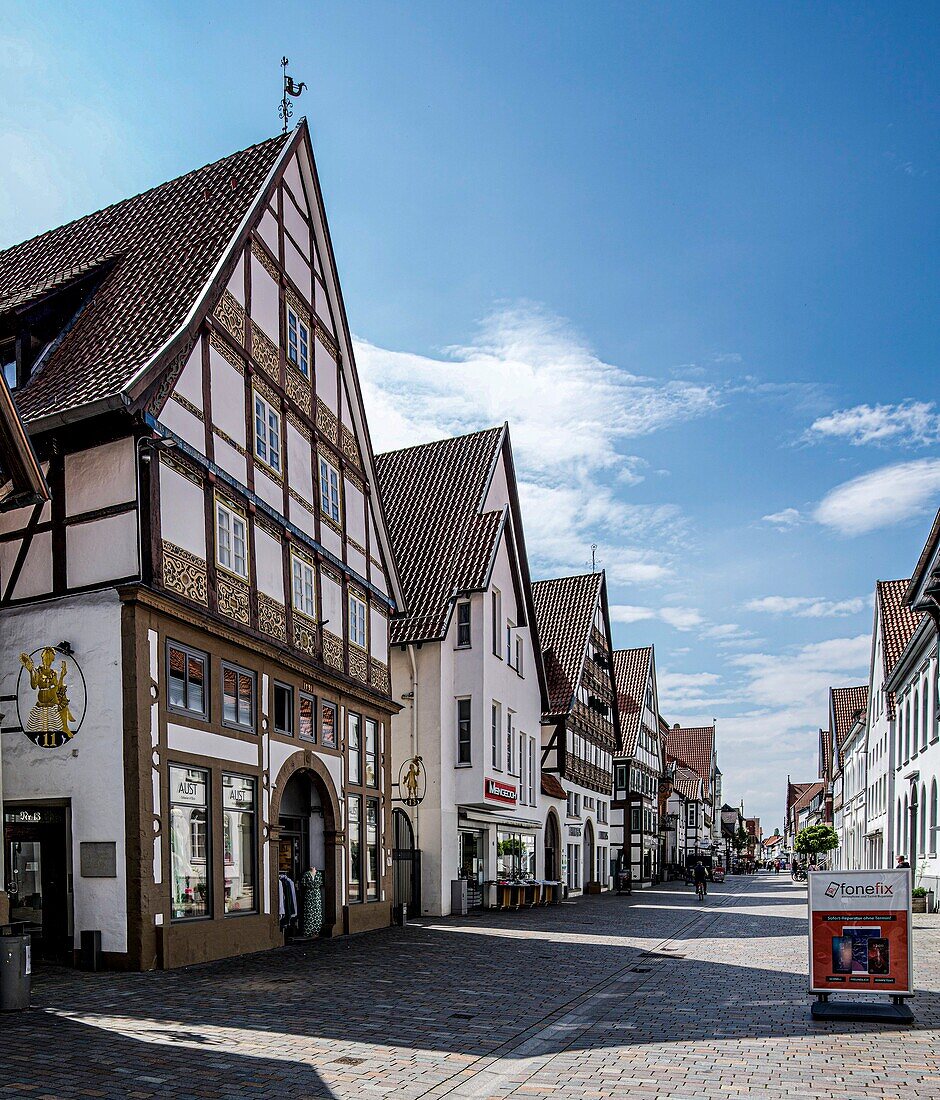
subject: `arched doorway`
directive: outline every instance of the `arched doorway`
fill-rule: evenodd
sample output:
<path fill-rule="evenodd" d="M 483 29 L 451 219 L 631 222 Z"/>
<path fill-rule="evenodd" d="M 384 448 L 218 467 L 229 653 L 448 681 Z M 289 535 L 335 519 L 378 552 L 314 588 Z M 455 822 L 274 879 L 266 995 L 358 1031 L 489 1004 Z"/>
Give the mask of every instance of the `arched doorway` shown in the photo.
<path fill-rule="evenodd" d="M 400 808 L 395 808 L 392 813 L 393 906 L 407 906 L 407 915 L 417 916 L 421 914 L 421 853 L 415 847 L 414 827 L 406 812 Z"/>
<path fill-rule="evenodd" d="M 338 804 L 329 775 L 321 762 L 312 754 L 297 753 L 284 765 L 272 791 L 270 813 L 272 849 L 272 897 L 275 901 L 274 912 L 278 911 L 280 876 L 285 875 L 293 882 L 300 902 L 299 881 L 307 870 L 321 870 L 323 877 L 323 935 L 333 935 L 338 931 L 337 921 L 341 906 L 340 891 L 345 850 L 343 834 L 336 828 L 339 817 Z"/>
<path fill-rule="evenodd" d="M 560 881 L 560 860 L 561 848 L 560 829 L 557 816 L 553 808 L 547 815 L 544 842 L 544 876 L 547 881 Z"/>
<path fill-rule="evenodd" d="M 595 836 L 592 822 L 588 820 L 585 825 L 584 834 L 584 852 L 583 873 L 585 885 L 596 880 L 596 869 Z"/>

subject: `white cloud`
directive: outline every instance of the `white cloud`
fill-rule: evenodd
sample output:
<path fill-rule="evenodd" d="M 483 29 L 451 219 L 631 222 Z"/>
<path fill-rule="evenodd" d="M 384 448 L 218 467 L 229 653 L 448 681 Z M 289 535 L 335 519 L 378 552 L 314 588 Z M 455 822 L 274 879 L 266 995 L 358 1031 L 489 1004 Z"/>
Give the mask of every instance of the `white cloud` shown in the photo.
<path fill-rule="evenodd" d="M 858 405 L 848 409 L 838 410 L 816 419 L 806 434 L 807 439 L 826 437 L 844 440 L 853 445 L 887 442 L 924 445 L 940 441 L 940 418 L 935 411 L 935 403 L 907 400 L 897 404 Z"/>
<path fill-rule="evenodd" d="M 696 609 L 680 607 L 662 607 L 656 608 L 645 606 L 615 604 L 610 606 L 611 622 L 627 624 L 643 621 L 658 620 L 680 631 L 690 630 L 702 624 L 702 616 Z"/>
<path fill-rule="evenodd" d="M 782 530 L 791 528 L 802 522 L 802 514 L 796 509 L 791 507 L 778 512 L 762 516 L 763 521 Z"/>
<path fill-rule="evenodd" d="M 863 610 L 870 602 L 866 597 L 857 597 L 840 600 L 830 600 L 819 597 L 797 597 L 767 596 L 747 601 L 743 606 L 745 610 L 758 613 L 767 613 L 779 615 L 791 615 L 803 618 L 813 618 L 836 617 L 855 614 Z"/>
<path fill-rule="evenodd" d="M 883 467 L 839 485 L 827 494 L 814 510 L 814 518 L 820 523 L 844 535 L 857 535 L 892 525 L 923 513 L 940 492 L 940 459 L 923 459 Z"/>
<path fill-rule="evenodd" d="M 565 321 L 531 303 L 502 308 L 485 319 L 473 344 L 448 348 L 438 357 L 386 350 L 362 339 L 356 340 L 356 356 L 375 447 L 379 452 L 509 422 L 526 525 L 527 544 L 535 573 L 564 573 L 590 568 L 592 542 L 597 544 L 597 564 L 606 568 L 612 584 L 659 583 L 671 574 L 674 544 L 683 527 L 680 510 L 672 504 L 633 505 L 622 499 L 623 489 L 643 480 L 646 463 L 626 450 L 628 441 L 705 414 L 720 406 L 718 390 L 705 383 L 644 378 L 602 361 Z"/>

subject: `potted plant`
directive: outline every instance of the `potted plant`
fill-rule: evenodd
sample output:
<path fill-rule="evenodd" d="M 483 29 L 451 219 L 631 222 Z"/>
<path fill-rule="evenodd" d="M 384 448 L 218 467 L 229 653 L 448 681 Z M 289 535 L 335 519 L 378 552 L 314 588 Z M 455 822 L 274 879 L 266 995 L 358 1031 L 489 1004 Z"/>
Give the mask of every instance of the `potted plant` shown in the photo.
<path fill-rule="evenodd" d="M 927 889 L 921 886 L 913 887 L 912 894 L 912 911 L 915 913 L 927 913 Z"/>

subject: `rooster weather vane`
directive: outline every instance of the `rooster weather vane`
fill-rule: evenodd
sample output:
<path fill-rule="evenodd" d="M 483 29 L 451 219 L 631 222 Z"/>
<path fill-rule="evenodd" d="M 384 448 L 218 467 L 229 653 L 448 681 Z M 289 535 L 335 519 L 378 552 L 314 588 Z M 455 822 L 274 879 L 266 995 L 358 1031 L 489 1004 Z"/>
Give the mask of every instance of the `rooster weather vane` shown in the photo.
<path fill-rule="evenodd" d="M 287 74 L 288 58 L 284 55 L 281 60 L 281 65 L 283 72 L 283 95 L 279 107 L 279 116 L 282 121 L 282 133 L 286 134 L 288 129 L 288 123 L 293 113 L 290 98 L 299 97 L 306 88 L 305 82 L 296 83 L 292 77 Z"/>

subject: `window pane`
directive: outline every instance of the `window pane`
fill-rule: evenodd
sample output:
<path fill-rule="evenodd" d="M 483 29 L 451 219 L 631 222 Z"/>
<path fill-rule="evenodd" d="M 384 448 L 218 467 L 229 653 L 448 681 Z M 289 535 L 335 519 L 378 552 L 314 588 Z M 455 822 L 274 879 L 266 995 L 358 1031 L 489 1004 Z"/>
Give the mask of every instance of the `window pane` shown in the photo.
<path fill-rule="evenodd" d="M 374 787 L 377 785 L 378 724 L 373 720 L 367 719 L 365 723 L 365 735 L 366 739 L 365 754 L 365 785 Z"/>
<path fill-rule="evenodd" d="M 204 916 L 209 913 L 209 843 L 207 801 L 207 773 L 200 769 L 171 766 L 169 770 L 172 919 L 182 919 Z"/>
<path fill-rule="evenodd" d="M 315 740 L 315 726 L 316 698 L 305 694 L 301 694 L 300 699 L 300 722 L 299 731 L 300 737 L 312 740 Z"/>
<path fill-rule="evenodd" d="M 289 687 L 275 683 L 274 690 L 274 724 L 276 732 L 293 735 L 293 690 Z"/>
<path fill-rule="evenodd" d="M 366 804 L 367 817 L 366 826 L 367 866 L 367 900 L 377 900 L 379 895 L 378 846 L 378 800 L 369 798 Z"/>
<path fill-rule="evenodd" d="M 349 714 L 348 719 L 348 745 L 350 782 L 357 785 L 361 785 L 362 779 L 361 769 L 360 718 L 355 714 Z"/>
<path fill-rule="evenodd" d="M 336 734 L 337 712 L 335 705 L 328 703 L 323 703 L 322 707 L 321 722 L 321 744 L 326 747 L 332 748 L 336 748 Z"/>
<path fill-rule="evenodd" d="M 256 909 L 257 857 L 255 838 L 255 781 L 247 777 L 223 775 L 223 838 L 225 887 L 224 908 L 226 913 L 252 911 Z"/>
<path fill-rule="evenodd" d="M 223 667 L 223 720 L 233 723 L 237 721 L 237 674 L 233 668 Z"/>
<path fill-rule="evenodd" d="M 360 819 L 361 807 L 361 800 L 357 797 L 351 797 L 348 801 L 350 870 L 349 893 L 350 901 L 362 901 L 362 868 L 361 823 Z"/>
<path fill-rule="evenodd" d="M 253 708 L 252 704 L 253 686 L 253 678 L 241 673 L 238 677 L 238 722 L 243 725 L 253 725 Z"/>
<path fill-rule="evenodd" d="M 186 659 L 183 651 L 171 646 L 168 651 L 168 669 L 169 701 L 170 705 L 182 708 L 186 707 L 185 676 L 185 669 Z"/>

